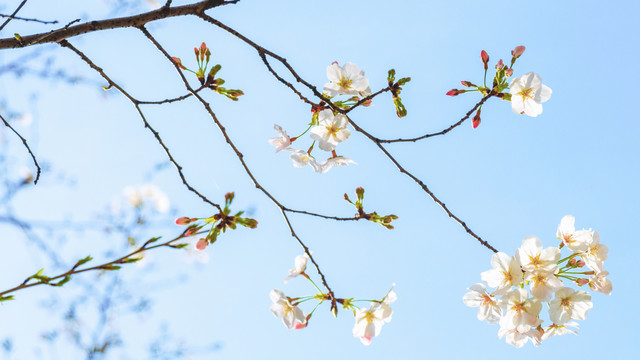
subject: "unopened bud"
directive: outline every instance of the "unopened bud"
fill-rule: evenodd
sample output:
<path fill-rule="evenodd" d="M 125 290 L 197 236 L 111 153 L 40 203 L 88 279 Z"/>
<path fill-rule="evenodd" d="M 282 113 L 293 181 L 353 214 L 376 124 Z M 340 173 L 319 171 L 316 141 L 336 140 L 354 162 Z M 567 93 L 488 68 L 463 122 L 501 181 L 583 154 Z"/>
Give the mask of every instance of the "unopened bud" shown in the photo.
<path fill-rule="evenodd" d="M 473 118 L 472 121 L 472 125 L 474 129 L 478 127 L 481 121 L 480 112 L 481 114 L 481 109 L 478 109 L 477 113 L 476 114 Z"/>
<path fill-rule="evenodd" d="M 579 260 L 577 263 L 577 267 L 583 267 L 587 264 L 582 260 Z"/>
<path fill-rule="evenodd" d="M 177 57 L 172 57 L 172 59 L 178 66 L 180 68 L 184 70 L 187 68 L 183 66 L 181 62 L 181 59 Z"/>
<path fill-rule="evenodd" d="M 497 70 L 498 68 L 498 70 L 503 68 L 504 66 L 504 64 L 502 59 L 500 59 L 496 65 L 497 66 L 495 66 Z"/>
<path fill-rule="evenodd" d="M 204 238 L 200 238 L 202 239 L 199 239 L 196 245 L 196 249 L 198 250 L 202 250 L 206 248 L 208 244 L 208 241 Z"/>
<path fill-rule="evenodd" d="M 581 286 L 585 285 L 589 283 L 589 281 L 588 279 L 580 278 L 581 279 L 576 279 L 575 281 L 578 286 Z"/>
<path fill-rule="evenodd" d="M 484 69 L 487 70 L 488 68 L 489 57 L 488 53 L 484 50 L 482 50 L 481 53 L 481 59 L 484 65 Z"/>
<path fill-rule="evenodd" d="M 462 93 L 466 92 L 466 90 L 464 90 L 452 89 L 446 93 L 446 95 L 451 96 L 456 96 Z"/>
<path fill-rule="evenodd" d="M 358 187 L 355 191 L 357 195 L 358 198 L 361 199 L 362 199 L 364 194 L 364 190 L 363 187 Z"/>
<path fill-rule="evenodd" d="M 196 220 L 197 219 L 192 219 L 188 217 L 181 217 L 177 219 L 176 219 L 175 223 L 178 225 L 187 225 Z"/>
<path fill-rule="evenodd" d="M 511 77 L 513 74 L 513 69 L 507 69 L 505 72 L 505 76 L 507 77 Z"/>
<path fill-rule="evenodd" d="M 468 81 L 461 81 L 461 84 L 466 87 L 477 87 L 476 85 Z"/>
<path fill-rule="evenodd" d="M 523 53 L 525 51 L 525 47 L 523 46 L 518 46 L 513 50 L 511 51 L 513 58 L 516 59 L 520 57 Z"/>

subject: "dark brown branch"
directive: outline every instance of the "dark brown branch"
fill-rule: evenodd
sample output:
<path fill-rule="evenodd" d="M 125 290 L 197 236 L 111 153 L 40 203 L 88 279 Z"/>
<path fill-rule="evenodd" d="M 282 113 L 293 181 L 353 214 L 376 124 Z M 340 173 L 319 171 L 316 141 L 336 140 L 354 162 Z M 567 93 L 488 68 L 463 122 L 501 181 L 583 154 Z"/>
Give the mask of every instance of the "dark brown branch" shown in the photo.
<path fill-rule="evenodd" d="M 183 183 L 188 189 L 199 197 L 205 202 L 215 207 L 221 211 L 220 205 L 209 200 L 209 199 L 194 188 L 188 183 L 182 171 L 182 166 L 178 164 L 172 155 L 169 149 L 165 144 L 157 131 L 150 125 L 140 107 L 140 102 L 133 97 L 120 86 L 108 77 L 101 68 L 94 64 L 87 56 L 65 40 L 61 40 L 59 44 L 70 49 L 74 52 L 93 69 L 101 75 L 108 83 L 110 87 L 114 87 L 117 89 L 133 103 L 145 125 L 153 134 L 156 139 L 160 144 L 167 155 L 170 161 L 176 168 Z"/>
<path fill-rule="evenodd" d="M 37 184 L 38 181 L 41 173 L 41 169 L 39 165 L 35 156 L 29 146 L 25 138 L 20 135 L 0 114 L 0 119 L 4 122 L 5 126 L 12 130 L 21 140 L 25 148 L 26 148 L 30 155 L 37 169 L 36 178 L 35 176 L 34 184 Z"/>
<path fill-rule="evenodd" d="M 8 17 L 6 21 L 1 25 L 0 26 L 0 32 L 13 18 L 14 20 L 15 16 L 24 5 L 26 4 L 27 0 L 23 0 L 13 13 L 9 16 Z"/>
<path fill-rule="evenodd" d="M 165 6 L 153 11 L 133 16 L 110 19 L 98 21 L 92 21 L 77 25 L 34 35 L 21 36 L 20 40 L 13 38 L 0 39 L 0 49 L 23 47 L 37 44 L 48 43 L 57 43 L 65 39 L 91 32 L 110 29 L 132 27 L 138 27 L 153 21 L 179 16 L 199 14 L 206 10 L 219 6 L 236 3 L 238 0 L 229 1 L 219 0 L 204 0 L 193 4 L 175 7 Z"/>
<path fill-rule="evenodd" d="M 481 106 L 490 98 L 495 94 L 491 93 L 482 98 L 473 108 L 466 113 L 464 117 L 454 124 L 447 128 L 439 132 L 427 134 L 414 138 L 409 138 L 405 139 L 401 138 L 392 140 L 390 140 L 375 138 L 377 142 L 384 143 L 407 142 L 413 142 L 417 141 L 431 137 L 445 134 L 449 132 L 460 125 L 464 122 Z"/>

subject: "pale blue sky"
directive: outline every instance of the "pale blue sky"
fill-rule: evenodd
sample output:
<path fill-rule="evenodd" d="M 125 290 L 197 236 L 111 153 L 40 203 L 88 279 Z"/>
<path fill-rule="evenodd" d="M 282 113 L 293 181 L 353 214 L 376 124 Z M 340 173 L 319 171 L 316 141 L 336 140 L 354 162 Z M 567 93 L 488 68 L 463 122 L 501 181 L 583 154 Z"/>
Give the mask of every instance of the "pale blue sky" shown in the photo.
<path fill-rule="evenodd" d="M 221 343 L 221 348 L 206 358 L 237 359 L 271 359 L 290 357 L 349 359 L 501 357 L 536 358 L 574 356 L 584 359 L 619 358 L 633 350 L 638 291 L 633 266 L 639 247 L 634 235 L 640 212 L 638 146 L 640 129 L 635 86 L 639 83 L 636 17 L 640 8 L 637 1 L 528 1 L 332 1 L 243 1 L 207 13 L 287 59 L 303 78 L 320 87 L 326 82 L 325 68 L 333 61 L 355 63 L 365 71 L 374 91 L 384 87 L 388 68 L 413 79 L 401 93 L 409 115 L 398 120 L 388 95 L 376 98 L 372 107 L 355 110 L 351 118 L 378 137 L 410 137 L 438 131 L 459 120 L 479 99 L 476 93 L 450 98 L 443 95 L 462 80 L 482 83 L 481 49 L 489 52 L 491 68 L 500 57 L 507 62 L 515 45 L 528 47 L 516 64 L 514 77 L 535 71 L 554 92 L 537 119 L 512 113 L 509 103 L 492 98 L 482 109 L 482 124 L 474 130 L 468 122 L 445 136 L 414 143 L 388 145 L 388 149 L 478 234 L 502 251 L 513 254 L 525 236 L 537 235 L 546 247 L 556 245 L 555 230 L 563 215 L 574 214 L 577 227 L 597 229 L 611 252 L 605 266 L 613 282 L 613 295 L 593 294 L 593 305 L 577 336 L 568 335 L 517 350 L 497 337 L 498 326 L 483 323 L 461 302 L 468 286 L 480 281 L 480 273 L 490 268 L 491 251 L 479 245 L 414 183 L 397 171 L 373 144 L 356 131 L 338 150 L 359 164 L 321 174 L 292 167 L 287 154 L 275 154 L 266 139 L 274 136 L 274 122 L 293 134 L 301 132 L 310 118 L 309 108 L 270 75 L 255 51 L 229 34 L 193 18 L 176 18 L 147 27 L 171 53 L 193 69 L 193 48 L 205 40 L 229 88 L 240 88 L 247 94 L 235 103 L 214 94 L 205 95 L 261 184 L 288 207 L 350 217 L 354 211 L 341 197 L 361 185 L 366 189 L 365 210 L 399 215 L 395 231 L 366 222 L 343 223 L 292 215 L 293 226 L 313 252 L 338 297 L 379 298 L 396 282 L 394 318 L 368 348 L 352 336 L 353 316 L 343 311 L 336 320 L 324 305 L 317 310 L 306 330 L 289 331 L 269 311 L 269 291 L 278 287 L 291 296 L 311 295 L 313 288 L 300 279 L 281 284 L 300 250 L 275 206 L 255 189 L 218 131 L 196 101 L 143 109 L 181 163 L 190 182 L 215 201 L 235 190 L 234 209 L 251 208 L 260 223 L 257 230 L 242 229 L 226 234 L 208 250 L 211 260 L 205 265 L 185 265 L 179 253 L 162 250 L 153 256 L 151 271 L 132 267 L 122 271 L 122 276 L 153 285 L 168 279 L 169 287 L 146 285 L 136 289 L 154 299 L 155 314 L 145 319 L 128 318 L 117 320 L 130 340 L 167 322 L 173 333 L 195 344 Z M 51 46 L 60 66 L 93 82 L 75 86 L 6 75 L 0 78 L 0 96 L 13 110 L 33 113 L 34 125 L 22 129 L 38 156 L 77 181 L 72 190 L 57 184 L 53 173 L 13 205 L 25 218 L 55 220 L 72 217 L 89 221 L 128 185 L 144 184 L 146 172 L 166 158 L 127 100 L 113 90 L 106 94 L 95 84 L 104 82 L 71 52 Z M 186 93 L 172 67 L 136 29 L 118 29 L 69 39 L 125 88 L 140 99 L 159 100 Z M 18 300 L 0 306 L 0 339 L 11 336 L 16 343 L 16 358 L 33 358 L 45 312 L 37 304 L 55 290 L 71 298 L 73 290 L 44 288 L 18 292 Z M 41 258 L 29 255 L 29 244 L 11 229 L 0 227 L 5 250 L 0 253 L 0 288 L 7 288 L 41 268 Z M 109 1 L 66 1 L 64 8 L 42 1 L 30 0 L 22 15 L 57 20 L 64 24 L 76 18 L 95 20 L 109 16 Z M 153 182 L 164 189 L 180 216 L 208 216 L 212 211 L 183 187 L 173 166 L 160 172 Z M 71 237 L 63 255 L 70 262 L 109 244 L 89 234 Z M 0 33 L 0 37 L 49 30 L 42 25 L 13 23 Z M 132 340 L 128 358 L 140 359 L 146 348 Z M 0 51 L 0 65 L 30 50 Z M 170 237 L 181 229 L 170 225 L 146 234 Z M 19 143 L 12 140 L 17 163 L 30 164 Z M 35 89 L 38 102 L 29 101 Z M 2 11 L 15 7 L 13 0 Z M 176 276 L 189 273 L 187 281 Z"/>

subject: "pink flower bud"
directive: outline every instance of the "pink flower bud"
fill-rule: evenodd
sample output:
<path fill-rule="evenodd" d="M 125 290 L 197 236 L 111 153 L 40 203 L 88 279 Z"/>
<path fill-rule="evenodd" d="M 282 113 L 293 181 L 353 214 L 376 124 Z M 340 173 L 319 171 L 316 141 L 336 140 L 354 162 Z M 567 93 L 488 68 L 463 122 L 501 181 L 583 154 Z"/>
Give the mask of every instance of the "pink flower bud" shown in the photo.
<path fill-rule="evenodd" d="M 577 266 L 579 267 L 583 267 L 587 264 L 582 260 L 580 260 L 577 262 Z"/>
<path fill-rule="evenodd" d="M 187 225 L 192 222 L 192 219 L 191 219 L 187 217 L 181 217 L 177 219 L 176 219 L 175 223 L 178 225 Z"/>
<path fill-rule="evenodd" d="M 520 57 L 523 53 L 525 51 L 525 47 L 523 46 L 518 46 L 511 52 L 514 59 L 516 59 Z"/>
<path fill-rule="evenodd" d="M 196 249 L 198 250 L 202 250 L 206 248 L 208 244 L 207 240 L 203 238 L 199 239 L 196 245 Z"/>
<path fill-rule="evenodd" d="M 452 89 L 446 93 L 446 95 L 451 96 L 456 96 L 467 91 L 464 90 Z"/>
<path fill-rule="evenodd" d="M 183 69 L 183 70 L 187 68 L 183 66 L 181 62 L 181 59 L 177 57 L 172 57 L 172 60 L 177 64 L 179 68 Z"/>
<path fill-rule="evenodd" d="M 478 127 L 481 121 L 480 115 L 481 111 L 479 108 L 476 114 L 473 118 L 472 121 L 472 125 L 474 129 Z"/>
<path fill-rule="evenodd" d="M 484 69 L 487 70 L 488 68 L 489 57 L 488 53 L 484 50 L 482 50 L 481 53 L 481 59 L 484 65 Z"/>
<path fill-rule="evenodd" d="M 461 84 L 466 87 L 477 87 L 476 85 L 468 81 L 461 81 Z"/>
<path fill-rule="evenodd" d="M 581 286 L 585 285 L 589 283 L 589 281 L 588 279 L 580 278 L 581 279 L 576 279 L 575 281 L 578 286 Z"/>
<path fill-rule="evenodd" d="M 507 69 L 505 72 L 506 77 L 511 77 L 513 74 L 513 69 Z"/>
<path fill-rule="evenodd" d="M 496 65 L 497 66 L 495 66 L 497 70 L 498 68 L 498 70 L 503 68 L 504 66 L 504 64 L 502 59 L 500 59 Z"/>

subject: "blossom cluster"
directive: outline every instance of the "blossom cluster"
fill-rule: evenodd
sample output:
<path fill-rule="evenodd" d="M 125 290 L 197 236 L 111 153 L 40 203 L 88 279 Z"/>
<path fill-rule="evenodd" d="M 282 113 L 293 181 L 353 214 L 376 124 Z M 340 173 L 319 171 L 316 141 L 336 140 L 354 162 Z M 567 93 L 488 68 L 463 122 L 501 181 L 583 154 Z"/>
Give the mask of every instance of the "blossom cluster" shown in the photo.
<path fill-rule="evenodd" d="M 528 237 L 523 240 L 522 244 L 513 257 L 501 252 L 493 254 L 491 262 L 493 269 L 481 273 L 482 282 L 471 286 L 462 299 L 466 306 L 479 307 L 478 320 L 501 325 L 497 336 L 506 338 L 506 342 L 520 348 L 530 339 L 537 347 L 543 340 L 556 335 L 575 334 L 579 324 L 570 320 L 584 320 L 592 307 L 591 296 L 587 291 L 576 290 L 563 284 L 563 279 L 579 286 L 588 285 L 591 290 L 609 295 L 612 289 L 611 281 L 607 278 L 608 272 L 603 269 L 603 263 L 607 259 L 608 249 L 606 245 L 600 243 L 600 237 L 597 231 L 587 230 L 575 230 L 575 218 L 569 214 L 562 219 L 557 231 L 557 238 L 562 242 L 556 247 L 543 248 L 540 240 L 535 237 Z M 543 302 L 549 306 L 548 314 L 551 325 L 543 326 L 543 321 L 540 317 Z M 567 248 L 572 252 L 569 256 L 561 258 L 561 248 Z M 495 289 L 489 292 L 485 285 Z M 586 265 L 590 270 L 583 270 Z M 529 291 L 524 287 L 529 285 Z"/>
<path fill-rule="evenodd" d="M 356 163 L 347 157 L 337 155 L 336 151 L 337 145 L 349 139 L 351 132 L 348 127 L 349 121 L 345 115 L 327 108 L 321 101 L 321 105 L 312 107 L 312 120 L 306 130 L 300 135 L 292 138 L 278 124 L 273 126 L 279 136 L 269 139 L 270 144 L 276 147 L 276 152 L 286 150 L 291 152 L 290 158 L 294 167 L 302 167 L 311 166 L 314 171 L 320 173 L 325 173 L 335 166 L 345 166 Z M 354 104 L 370 95 L 369 81 L 361 70 L 355 64 L 348 62 L 343 66 L 339 66 L 336 61 L 327 67 L 328 83 L 324 85 L 324 95 L 330 98 L 341 95 L 349 95 L 353 96 L 346 101 L 334 103 L 338 106 L 349 104 Z M 290 147 L 293 142 L 297 140 L 309 131 L 313 143 L 306 151 L 292 148 Z M 311 153 L 316 143 L 321 150 L 331 153 L 331 157 L 322 162 L 317 160 Z M 370 105 L 370 100 L 363 105 Z"/>
<path fill-rule="evenodd" d="M 305 253 L 296 257 L 294 261 L 294 269 L 289 270 L 289 276 L 284 280 L 285 284 L 297 276 L 302 276 L 310 281 L 319 293 L 309 296 L 291 298 L 285 295 L 283 291 L 277 289 L 271 290 L 270 297 L 273 303 L 270 308 L 275 317 L 280 318 L 285 326 L 290 329 L 301 329 L 306 328 L 313 313 L 323 302 L 331 300 L 331 295 L 322 292 L 312 279 L 305 272 L 309 256 Z M 341 304 L 344 309 L 352 310 L 355 319 L 355 323 L 352 332 L 355 337 L 359 338 L 364 345 L 370 345 L 373 337 L 379 335 L 384 324 L 391 321 L 393 312 L 390 306 L 391 303 L 397 300 L 397 296 L 392 287 L 381 300 L 360 300 L 336 298 L 335 302 Z M 316 299 L 318 303 L 310 313 L 305 315 L 299 304 Z M 354 303 L 363 301 L 370 302 L 369 309 L 359 307 Z M 333 313 L 337 316 L 337 308 L 332 308 Z"/>
<path fill-rule="evenodd" d="M 484 68 L 484 81 L 483 86 L 476 85 L 469 81 L 461 81 L 461 84 L 468 89 L 453 89 L 445 93 L 450 96 L 456 96 L 463 93 L 473 91 L 477 91 L 483 96 L 492 95 L 511 102 L 512 110 L 518 114 L 524 114 L 532 117 L 536 117 L 542 113 L 542 104 L 550 99 L 552 92 L 550 88 L 543 84 L 540 75 L 530 72 L 520 77 L 514 78 L 508 85 L 507 80 L 514 74 L 513 66 L 517 59 L 525 52 L 525 46 L 517 46 L 512 52 L 511 62 L 509 66 L 505 65 L 501 58 L 495 66 L 496 72 L 491 86 L 487 86 L 486 77 L 488 69 L 489 56 L 485 50 L 481 51 L 481 58 Z M 481 115 L 482 105 L 480 105 L 477 110 L 475 115 L 472 120 L 472 124 L 473 128 L 478 127 L 481 121 Z M 504 91 L 508 89 L 508 93 Z"/>

